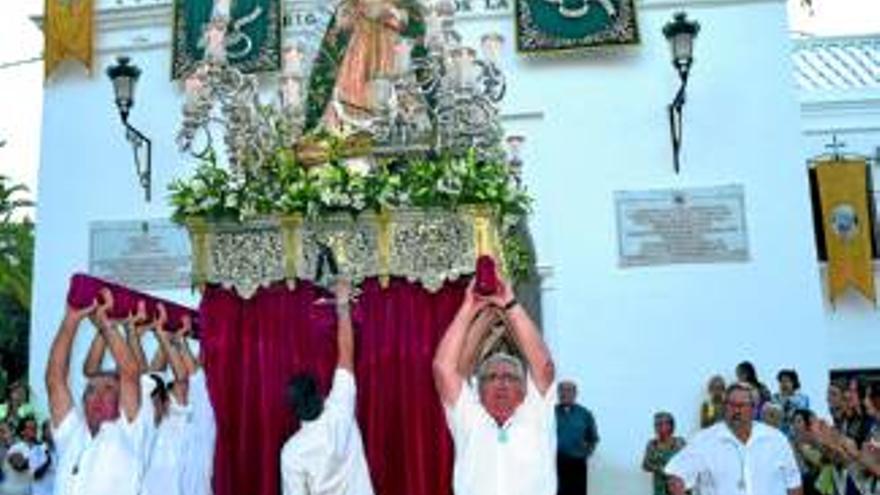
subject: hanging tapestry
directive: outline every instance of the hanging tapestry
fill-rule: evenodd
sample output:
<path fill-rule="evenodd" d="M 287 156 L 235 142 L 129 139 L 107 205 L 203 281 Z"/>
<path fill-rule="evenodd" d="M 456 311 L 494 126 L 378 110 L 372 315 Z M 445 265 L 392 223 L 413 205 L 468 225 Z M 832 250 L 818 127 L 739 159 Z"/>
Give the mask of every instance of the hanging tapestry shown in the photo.
<path fill-rule="evenodd" d="M 94 4 L 93 0 L 45 0 L 45 34 L 44 75 L 47 80 L 58 64 L 67 59 L 74 59 L 83 63 L 90 73 L 92 66 L 93 42 L 93 18 Z"/>
<path fill-rule="evenodd" d="M 870 300 L 875 302 L 874 274 L 873 276 L 871 235 L 873 230 L 869 204 L 869 168 L 864 160 L 822 161 L 815 166 L 821 210 L 822 222 L 828 258 L 827 272 L 829 297 L 832 303 L 850 286 Z"/>
<path fill-rule="evenodd" d="M 226 55 L 228 62 L 242 71 L 247 73 L 279 70 L 281 55 L 280 50 L 282 22 L 281 0 L 231 0 L 229 11 L 229 20 L 225 39 Z M 204 30 L 214 15 L 215 6 L 213 0 L 175 0 L 174 11 L 172 78 L 177 79 L 191 72 L 202 59 L 205 49 Z"/>
<path fill-rule="evenodd" d="M 635 13 L 634 0 L 516 0 L 516 30 L 518 51 L 525 53 L 540 53 L 566 51 L 615 44 L 631 44 L 639 42 Z"/>

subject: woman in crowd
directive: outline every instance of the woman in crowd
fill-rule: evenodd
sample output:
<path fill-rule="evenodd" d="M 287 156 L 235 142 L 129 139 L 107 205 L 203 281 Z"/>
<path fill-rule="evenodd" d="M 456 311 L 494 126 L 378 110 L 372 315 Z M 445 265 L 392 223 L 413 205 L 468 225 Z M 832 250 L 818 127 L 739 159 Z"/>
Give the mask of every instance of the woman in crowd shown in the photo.
<path fill-rule="evenodd" d="M 777 373 L 778 391 L 772 398 L 773 403 L 777 404 L 782 409 L 783 415 L 783 421 L 782 428 L 784 432 L 789 433 L 792 420 L 795 411 L 799 409 L 809 410 L 809 400 L 807 396 L 800 391 L 800 383 L 798 375 L 796 371 L 792 369 L 782 369 Z"/>
<path fill-rule="evenodd" d="M 710 378 L 707 386 L 708 398 L 702 402 L 700 413 L 700 422 L 701 428 L 709 427 L 723 418 L 724 408 L 724 396 L 726 385 L 724 379 L 719 375 L 715 375 Z"/>
<path fill-rule="evenodd" d="M 743 361 L 737 365 L 735 370 L 738 381 L 750 384 L 754 388 L 755 402 L 756 407 L 754 408 L 756 419 L 760 419 L 760 413 L 763 407 L 763 404 L 771 400 L 771 395 L 769 390 L 758 378 L 754 365 L 749 361 Z"/>
<path fill-rule="evenodd" d="M 667 477 L 663 470 L 668 461 L 685 446 L 685 441 L 680 437 L 674 436 L 675 420 L 671 413 L 665 412 L 658 412 L 654 416 L 655 437 L 648 442 L 643 459 L 642 468 L 653 475 L 653 495 L 667 495 Z"/>
<path fill-rule="evenodd" d="M 854 440 L 856 446 L 860 448 L 872 429 L 873 420 L 866 413 L 863 406 L 864 400 L 867 396 L 865 384 L 859 377 L 853 376 L 846 381 L 843 391 L 843 411 L 839 421 L 835 426 L 848 437 Z"/>

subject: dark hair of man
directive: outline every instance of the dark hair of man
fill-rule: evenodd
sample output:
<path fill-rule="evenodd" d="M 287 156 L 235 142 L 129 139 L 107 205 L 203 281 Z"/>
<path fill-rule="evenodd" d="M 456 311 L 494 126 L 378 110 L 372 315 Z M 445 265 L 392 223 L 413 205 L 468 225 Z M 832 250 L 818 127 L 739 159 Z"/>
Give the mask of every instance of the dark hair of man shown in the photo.
<path fill-rule="evenodd" d="M 783 369 L 778 372 L 777 377 L 777 381 L 781 381 L 782 379 L 786 377 L 792 382 L 793 388 L 796 391 L 800 389 L 800 384 L 798 375 L 796 371 L 792 369 Z"/>
<path fill-rule="evenodd" d="M 294 413 L 300 421 L 311 421 L 317 418 L 323 412 L 323 398 L 320 392 L 316 378 L 310 373 L 301 373 L 294 376 L 288 383 L 288 398 Z"/>
<path fill-rule="evenodd" d="M 158 398 L 164 404 L 169 400 L 169 396 L 168 387 L 160 376 L 156 374 L 152 373 L 148 375 L 155 383 L 155 389 L 150 393 L 151 398 Z"/>

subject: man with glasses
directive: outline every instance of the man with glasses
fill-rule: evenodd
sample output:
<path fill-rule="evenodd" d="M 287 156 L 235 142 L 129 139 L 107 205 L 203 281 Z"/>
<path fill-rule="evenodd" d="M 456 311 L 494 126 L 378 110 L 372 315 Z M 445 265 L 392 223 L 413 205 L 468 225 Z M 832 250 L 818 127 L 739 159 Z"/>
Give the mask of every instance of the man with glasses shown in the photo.
<path fill-rule="evenodd" d="M 476 294 L 473 281 L 466 290 L 461 307 L 440 342 L 434 360 L 435 383 L 446 412 L 447 421 L 455 446 L 453 489 L 456 495 L 556 495 L 555 454 L 556 448 L 554 367 L 550 354 L 536 326 L 522 306 L 518 304 L 509 285 L 502 280 L 495 294 L 485 296 Z M 486 332 L 489 325 L 473 324 L 482 310 L 503 311 L 516 342 L 528 365 L 528 375 L 520 359 L 505 353 L 494 353 L 478 367 L 476 391 L 468 382 L 460 363 L 469 331 Z"/>
<path fill-rule="evenodd" d="M 754 399 L 751 385 L 744 383 L 734 383 L 725 392 L 725 420 L 697 433 L 687 446 L 669 461 L 664 471 L 669 477 L 669 487 L 671 495 L 684 495 L 686 491 L 696 488 L 701 495 L 802 495 L 800 472 L 787 438 L 778 430 L 753 420 Z"/>

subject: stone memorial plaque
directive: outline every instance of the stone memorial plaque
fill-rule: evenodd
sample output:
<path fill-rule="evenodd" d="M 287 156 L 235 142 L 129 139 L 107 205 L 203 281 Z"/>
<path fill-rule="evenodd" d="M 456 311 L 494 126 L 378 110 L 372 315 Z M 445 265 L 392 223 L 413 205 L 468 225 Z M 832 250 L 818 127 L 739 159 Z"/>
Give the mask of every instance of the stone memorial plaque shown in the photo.
<path fill-rule="evenodd" d="M 619 191 L 615 193 L 615 205 L 617 217 L 619 263 L 621 267 L 694 263 L 746 262 L 749 258 L 743 187 L 739 185 L 717 187 L 638 191 Z"/>
<path fill-rule="evenodd" d="M 90 226 L 90 248 L 89 271 L 91 275 L 135 289 L 144 290 L 157 290 L 187 288 L 191 287 L 191 253 L 189 237 L 185 229 L 168 220 L 92 222 Z"/>

